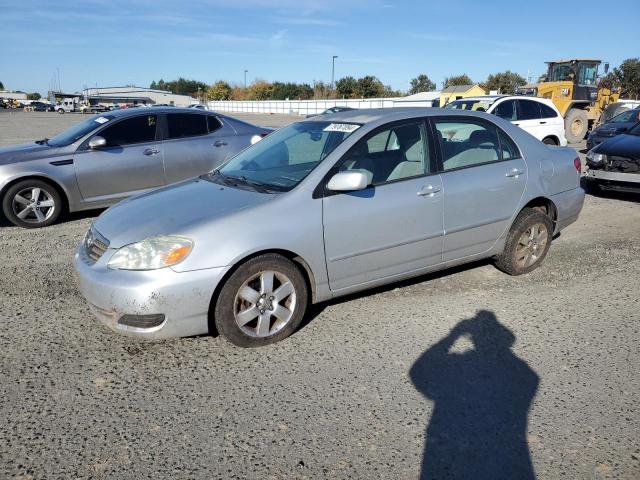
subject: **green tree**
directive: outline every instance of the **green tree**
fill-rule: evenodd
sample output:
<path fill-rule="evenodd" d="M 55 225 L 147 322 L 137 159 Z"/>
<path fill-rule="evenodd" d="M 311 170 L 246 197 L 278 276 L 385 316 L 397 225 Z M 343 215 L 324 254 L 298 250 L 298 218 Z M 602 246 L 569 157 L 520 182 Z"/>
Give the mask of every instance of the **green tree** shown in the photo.
<path fill-rule="evenodd" d="M 436 84 L 425 74 L 420 74 L 415 78 L 410 81 L 411 86 L 408 93 L 412 95 L 417 93 L 433 91 L 436 89 Z"/>
<path fill-rule="evenodd" d="M 495 90 L 502 94 L 514 94 L 517 87 L 527 84 L 525 78 L 518 74 L 509 70 L 494 74 L 490 74 L 482 85 L 483 88 L 488 91 Z"/>
<path fill-rule="evenodd" d="M 211 85 L 206 91 L 206 95 L 209 100 L 227 100 L 231 99 L 232 90 L 230 86 L 227 82 L 220 80 Z"/>
<path fill-rule="evenodd" d="M 154 81 L 152 81 L 149 87 L 150 89 L 154 89 L 154 90 L 158 88 L 156 82 Z"/>
<path fill-rule="evenodd" d="M 336 81 L 335 88 L 339 96 L 343 98 L 353 98 L 355 94 L 357 87 L 357 81 L 354 77 L 350 76 L 346 76 Z"/>
<path fill-rule="evenodd" d="M 249 99 L 254 100 L 268 100 L 272 97 L 273 89 L 273 85 L 268 82 L 264 80 L 255 80 L 248 88 L 248 93 Z"/>
<path fill-rule="evenodd" d="M 385 98 L 390 98 L 403 96 L 406 94 L 405 93 L 399 90 L 397 90 L 393 89 L 390 85 L 385 85 L 383 90 L 382 95 Z"/>
<path fill-rule="evenodd" d="M 374 98 L 381 97 L 383 93 L 385 88 L 381 81 L 377 77 L 368 75 L 357 80 L 356 89 L 356 96 L 363 98 Z"/>
<path fill-rule="evenodd" d="M 274 82 L 271 98 L 275 100 L 296 99 L 304 100 L 309 99 L 313 96 L 313 90 L 309 84 L 300 84 L 289 82 L 284 83 L 280 82 Z"/>
<path fill-rule="evenodd" d="M 631 58 L 623 61 L 621 65 L 613 69 L 613 74 L 621 90 L 622 95 L 627 97 L 636 99 L 640 98 L 640 58 Z"/>
<path fill-rule="evenodd" d="M 35 92 L 33 93 L 31 93 L 27 94 L 27 100 L 39 100 L 41 99 L 41 95 L 39 93 Z"/>
<path fill-rule="evenodd" d="M 445 77 L 443 88 L 446 88 L 451 86 L 472 85 L 473 83 L 470 77 L 466 74 L 454 76 L 449 77 Z"/>
<path fill-rule="evenodd" d="M 0 90 L 4 90 L 4 86 L 2 82 L 0 80 Z"/>

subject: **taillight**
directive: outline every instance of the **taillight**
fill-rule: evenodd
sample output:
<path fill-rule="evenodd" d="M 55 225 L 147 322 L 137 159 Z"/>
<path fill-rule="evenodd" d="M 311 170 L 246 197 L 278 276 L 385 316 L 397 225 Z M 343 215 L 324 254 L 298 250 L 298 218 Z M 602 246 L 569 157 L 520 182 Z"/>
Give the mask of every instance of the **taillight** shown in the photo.
<path fill-rule="evenodd" d="M 581 162 L 579 158 L 580 157 L 576 157 L 573 162 L 576 169 L 579 174 L 583 173 L 582 172 L 582 169 Z"/>

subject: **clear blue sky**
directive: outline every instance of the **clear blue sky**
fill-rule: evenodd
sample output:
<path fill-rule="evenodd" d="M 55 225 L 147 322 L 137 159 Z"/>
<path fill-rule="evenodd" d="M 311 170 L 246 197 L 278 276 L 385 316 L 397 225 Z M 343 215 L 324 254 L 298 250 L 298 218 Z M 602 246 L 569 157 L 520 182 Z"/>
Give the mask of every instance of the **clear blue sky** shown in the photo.
<path fill-rule="evenodd" d="M 440 1 L 348 0 L 190 0 L 184 1 L 146 0 L 129 2 L 120 0 L 2 0 L 2 24 L 0 28 L 0 79 L 8 89 L 46 93 L 58 67 L 63 91 L 75 91 L 87 86 L 149 85 L 152 80 L 171 80 L 181 76 L 210 83 L 219 79 L 242 84 L 244 69 L 249 70 L 248 81 L 256 79 L 305 82 L 331 79 L 331 55 L 337 55 L 336 76 L 373 74 L 396 89 L 407 89 L 409 79 L 426 72 L 440 87 L 444 76 L 466 73 L 475 81 L 484 80 L 489 73 L 510 69 L 526 77 L 528 70 L 534 78 L 544 71 L 544 60 L 571 57 L 594 57 L 609 61 L 614 67 L 626 58 L 640 56 L 637 25 L 640 18 L 640 0 L 620 0 L 611 3 L 565 0 L 527 2 L 463 0 Z"/>

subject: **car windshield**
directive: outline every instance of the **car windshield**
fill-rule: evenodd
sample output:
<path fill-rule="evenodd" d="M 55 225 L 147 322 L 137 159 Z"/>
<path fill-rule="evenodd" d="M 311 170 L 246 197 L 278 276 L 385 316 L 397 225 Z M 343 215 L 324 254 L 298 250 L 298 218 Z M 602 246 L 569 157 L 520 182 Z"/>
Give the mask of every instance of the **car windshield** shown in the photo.
<path fill-rule="evenodd" d="M 50 139 L 46 142 L 51 146 L 60 147 L 69 145 L 74 142 L 113 119 L 114 117 L 110 115 L 106 115 L 104 116 L 95 116 L 88 119 L 73 126 Z"/>
<path fill-rule="evenodd" d="M 254 145 L 240 153 L 214 173 L 220 176 L 225 183 L 281 191 L 287 191 L 293 188 L 303 179 L 325 158 L 352 133 L 359 128 L 360 124 L 316 121 L 293 123 L 269 135 Z"/>
<path fill-rule="evenodd" d="M 628 110 L 617 115 L 608 121 L 611 123 L 623 123 L 627 122 L 640 121 L 640 110 Z"/>
<path fill-rule="evenodd" d="M 487 111 L 491 105 L 495 102 L 495 100 L 481 99 L 483 100 L 475 99 L 460 99 L 447 104 L 444 108 L 449 109 L 469 110 L 478 111 Z"/>

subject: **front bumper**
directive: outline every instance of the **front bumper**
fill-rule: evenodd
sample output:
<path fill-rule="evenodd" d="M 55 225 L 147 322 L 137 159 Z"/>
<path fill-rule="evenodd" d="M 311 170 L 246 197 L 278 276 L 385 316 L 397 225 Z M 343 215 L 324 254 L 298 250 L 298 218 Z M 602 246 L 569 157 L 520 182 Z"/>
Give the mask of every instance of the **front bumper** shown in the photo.
<path fill-rule="evenodd" d="M 74 266 L 78 276 L 80 290 L 88 302 L 91 310 L 100 322 L 119 333 L 154 340 L 196 335 L 209 333 L 208 317 L 210 304 L 215 288 L 226 271 L 224 267 L 184 272 L 176 272 L 170 268 L 148 271 L 111 270 L 105 265 L 113 251 L 109 249 L 99 261 L 92 265 L 87 264 L 79 246 L 74 258 Z M 161 324 L 150 328 L 133 327 L 118 322 L 125 315 L 155 315 L 164 314 L 164 319 Z"/>
<path fill-rule="evenodd" d="M 640 184 L 640 174 L 634 173 L 630 173 L 610 171 L 595 169 L 590 168 L 587 172 L 587 177 L 591 179 L 607 180 L 608 181 L 630 183 L 636 183 Z"/>

